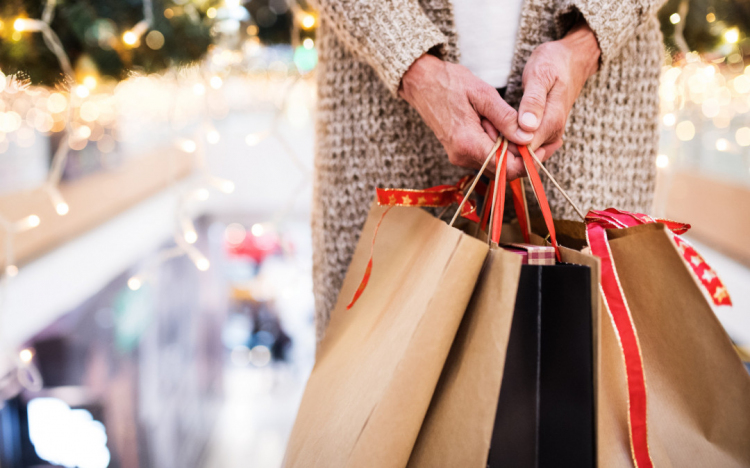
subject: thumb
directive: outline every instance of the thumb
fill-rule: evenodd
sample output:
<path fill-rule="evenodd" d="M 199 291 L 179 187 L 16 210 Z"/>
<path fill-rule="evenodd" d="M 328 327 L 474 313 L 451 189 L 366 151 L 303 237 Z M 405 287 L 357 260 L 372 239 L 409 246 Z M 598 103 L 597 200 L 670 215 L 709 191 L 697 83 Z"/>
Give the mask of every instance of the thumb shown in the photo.
<path fill-rule="evenodd" d="M 499 93 L 491 86 L 483 82 L 480 86 L 469 89 L 468 96 L 472 105 L 479 115 L 489 121 L 498 131 L 512 142 L 520 144 L 530 144 L 534 135 L 519 128 L 518 123 L 518 115 L 516 111 L 500 97 Z"/>
<path fill-rule="evenodd" d="M 518 113 L 519 117 L 518 122 L 521 129 L 530 132 L 534 132 L 538 129 L 543 117 L 547 100 L 547 96 L 553 84 L 547 79 L 532 75 L 529 79 L 525 80 L 524 87 L 524 93 L 520 103 Z"/>

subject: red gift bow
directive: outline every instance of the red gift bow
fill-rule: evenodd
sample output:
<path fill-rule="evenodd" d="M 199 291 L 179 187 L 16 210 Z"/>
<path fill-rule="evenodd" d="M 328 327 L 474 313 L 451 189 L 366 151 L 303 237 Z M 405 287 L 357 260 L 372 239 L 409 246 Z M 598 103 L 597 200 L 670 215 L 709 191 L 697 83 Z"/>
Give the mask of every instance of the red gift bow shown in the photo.
<path fill-rule="evenodd" d="M 347 310 L 351 309 L 364 291 L 369 281 L 372 271 L 374 247 L 378 231 L 386 215 L 393 206 L 426 207 L 446 207 L 454 203 L 461 203 L 464 199 L 464 191 L 473 177 L 467 175 L 459 180 L 455 185 L 442 185 L 421 190 L 405 189 L 376 189 L 376 197 L 379 206 L 388 206 L 378 222 L 373 235 L 370 256 L 364 275 L 351 301 L 347 306 Z M 479 222 L 479 218 L 476 213 L 476 203 L 469 199 L 461 205 L 461 216 L 472 221 Z"/>

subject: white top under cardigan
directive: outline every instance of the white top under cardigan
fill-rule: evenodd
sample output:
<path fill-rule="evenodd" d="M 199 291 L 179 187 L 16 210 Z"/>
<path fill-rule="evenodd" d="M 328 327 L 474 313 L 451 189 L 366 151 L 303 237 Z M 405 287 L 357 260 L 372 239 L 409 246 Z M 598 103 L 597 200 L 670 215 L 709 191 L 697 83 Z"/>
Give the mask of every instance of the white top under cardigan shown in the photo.
<path fill-rule="evenodd" d="M 465 66 L 478 77 L 496 88 L 506 87 L 510 71 L 523 0 L 453 0 L 455 23 L 458 35 L 458 46 L 460 53 L 460 63 Z"/>

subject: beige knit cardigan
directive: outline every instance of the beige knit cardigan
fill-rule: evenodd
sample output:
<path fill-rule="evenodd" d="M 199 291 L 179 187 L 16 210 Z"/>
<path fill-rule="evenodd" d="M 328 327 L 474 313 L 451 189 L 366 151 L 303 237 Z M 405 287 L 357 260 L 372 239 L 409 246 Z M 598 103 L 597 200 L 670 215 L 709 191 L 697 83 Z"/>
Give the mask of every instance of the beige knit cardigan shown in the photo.
<path fill-rule="evenodd" d="M 429 50 L 437 50 L 444 60 L 458 61 L 457 37 L 450 0 L 319 0 L 320 20 L 317 43 L 319 50 L 315 170 L 312 231 L 317 340 L 322 338 L 377 187 L 424 188 L 456 181 L 468 171 L 450 165 L 444 149 L 416 111 L 397 95 L 400 79 L 413 61 Z M 588 80 L 567 121 L 563 145 L 545 165 L 582 209 L 613 207 L 647 213 L 653 200 L 657 143 L 658 81 L 664 46 L 655 13 L 663 0 L 524 0 L 506 100 L 516 108 L 522 95 L 521 78 L 524 65 L 537 44 L 561 38 L 581 14 L 596 34 L 601 51 L 600 71 Z M 555 190 L 547 191 L 555 217 L 575 219 L 575 215 Z"/>

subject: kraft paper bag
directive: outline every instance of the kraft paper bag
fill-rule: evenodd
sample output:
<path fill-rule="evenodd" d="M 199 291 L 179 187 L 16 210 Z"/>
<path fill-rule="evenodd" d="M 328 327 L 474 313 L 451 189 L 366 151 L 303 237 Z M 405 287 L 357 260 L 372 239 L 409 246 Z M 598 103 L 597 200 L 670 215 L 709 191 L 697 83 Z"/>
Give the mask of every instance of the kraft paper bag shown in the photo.
<path fill-rule="evenodd" d="M 410 459 L 408 467 L 486 467 L 497 406 L 519 279 L 522 259 L 519 255 L 495 247 L 490 251 L 455 340 Z"/>
<path fill-rule="evenodd" d="M 585 216 L 535 157 L 536 162 L 586 223 L 556 222 L 551 238 L 571 247 L 593 252 L 600 260 L 601 311 L 597 328 L 597 450 L 599 466 L 614 467 L 731 467 L 750 466 L 750 377 L 708 302 L 729 306 L 731 302 L 722 283 L 694 249 L 678 236 L 689 229 L 690 225 L 610 208 L 602 211 L 590 210 Z M 524 148 L 519 147 L 525 160 Z"/>
<path fill-rule="evenodd" d="M 648 440 L 653 464 L 658 467 L 750 467 L 750 377 L 692 273 L 686 266 L 671 236 L 662 224 L 647 224 L 625 229 L 606 230 L 621 285 L 627 300 L 641 347 L 647 393 Z M 599 467 L 633 467 L 628 431 L 627 402 L 625 371 L 615 332 L 610 320 L 605 315 L 600 322 L 601 356 L 599 383 L 598 432 Z"/>
<path fill-rule="evenodd" d="M 371 209 L 325 336 L 317 352 L 315 365 L 306 387 L 285 455 L 285 467 L 405 467 L 408 461 L 444 364 L 488 252 L 488 246 L 418 208 L 393 207 L 383 219 L 373 249 L 373 264 L 369 281 L 366 288 L 351 309 L 345 308 L 359 287 L 368 264 L 374 231 L 386 208 L 373 205 Z"/>

